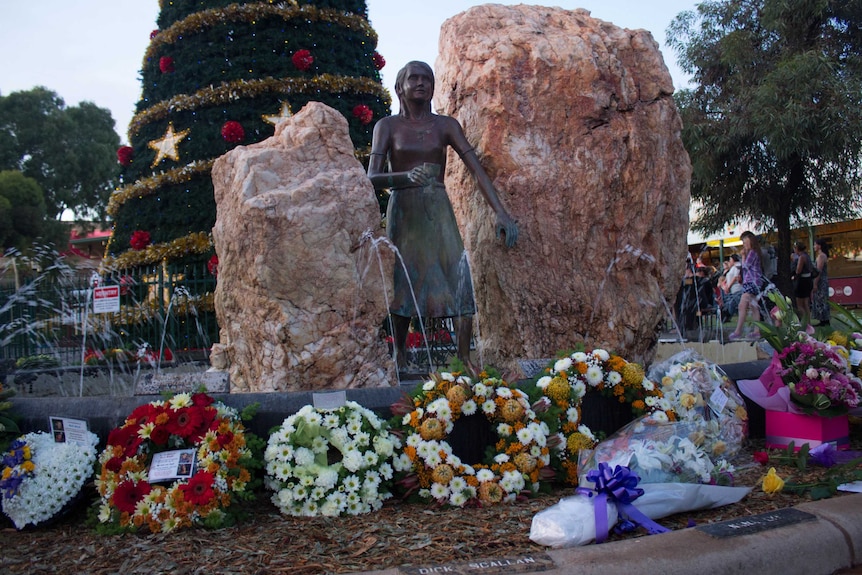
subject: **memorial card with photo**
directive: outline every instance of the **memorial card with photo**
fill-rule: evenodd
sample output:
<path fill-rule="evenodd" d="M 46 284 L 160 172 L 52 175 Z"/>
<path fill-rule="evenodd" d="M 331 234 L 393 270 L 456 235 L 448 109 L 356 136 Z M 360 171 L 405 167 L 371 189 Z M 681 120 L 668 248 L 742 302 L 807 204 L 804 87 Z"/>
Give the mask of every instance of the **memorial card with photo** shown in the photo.
<path fill-rule="evenodd" d="M 190 478 L 194 474 L 195 466 L 195 449 L 183 449 L 179 450 L 166 451 L 154 454 L 148 473 L 148 482 L 152 483 Z"/>
<path fill-rule="evenodd" d="M 56 443 L 71 443 L 81 445 L 89 445 L 88 434 L 88 422 L 84 420 L 50 416 L 49 421 L 50 429 Z"/>

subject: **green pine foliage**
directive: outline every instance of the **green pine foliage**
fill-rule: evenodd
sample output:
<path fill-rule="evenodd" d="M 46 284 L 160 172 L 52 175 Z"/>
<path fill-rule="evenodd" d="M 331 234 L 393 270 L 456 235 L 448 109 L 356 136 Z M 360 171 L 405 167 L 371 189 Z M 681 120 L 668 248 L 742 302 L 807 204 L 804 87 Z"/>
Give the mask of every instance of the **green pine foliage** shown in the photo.
<path fill-rule="evenodd" d="M 391 98 L 382 85 L 380 71 L 383 61 L 376 52 L 377 36 L 368 21 L 365 0 L 322 0 L 314 2 L 252 1 L 239 3 L 222 0 L 177 0 L 162 3 L 157 30 L 153 32 L 141 66 L 142 95 L 129 128 L 129 146 L 118 151 L 124 185 L 115 192 L 108 207 L 116 225 L 107 253 L 117 268 L 153 264 L 162 259 L 186 262 L 207 260 L 213 253 L 211 244 L 201 238 L 207 236 L 215 223 L 216 210 L 210 173 L 213 161 L 234 147 L 258 142 L 274 135 L 274 120 L 286 106 L 295 114 L 310 101 L 323 102 L 345 115 L 358 158 L 365 159 L 370 147 L 374 122 L 390 113 Z M 158 150 L 157 144 L 170 130 L 178 135 L 175 146 Z M 131 241 L 136 230 L 148 233 L 152 250 Z"/>

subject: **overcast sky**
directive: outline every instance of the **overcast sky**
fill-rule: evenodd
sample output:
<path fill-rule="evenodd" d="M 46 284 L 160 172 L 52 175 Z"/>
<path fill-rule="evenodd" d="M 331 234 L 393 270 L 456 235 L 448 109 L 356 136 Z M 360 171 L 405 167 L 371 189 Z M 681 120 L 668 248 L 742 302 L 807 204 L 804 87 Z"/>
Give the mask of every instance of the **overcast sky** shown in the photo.
<path fill-rule="evenodd" d="M 122 140 L 126 142 L 126 131 L 141 91 L 139 70 L 159 9 L 159 0 L 38 0 L 27 2 L 3 0 L 0 9 L 4 30 L 0 38 L 0 94 L 43 86 L 57 93 L 70 106 L 88 100 L 111 111 Z M 368 0 L 369 18 L 379 37 L 378 50 L 388 63 L 382 71 L 384 84 L 393 96 L 393 105 L 397 107 L 393 86 L 396 72 L 409 60 L 423 60 L 434 66 L 440 27 L 445 20 L 473 6 L 488 3 L 471 0 Z M 676 56 L 664 45 L 666 28 L 679 12 L 695 9 L 696 0 L 567 0 L 543 2 L 525 0 L 521 2 L 498 2 L 505 4 L 532 4 L 562 7 L 566 9 L 585 8 L 594 17 L 628 29 L 648 29 L 660 45 L 676 88 L 684 86 L 687 80 L 676 65 Z"/>

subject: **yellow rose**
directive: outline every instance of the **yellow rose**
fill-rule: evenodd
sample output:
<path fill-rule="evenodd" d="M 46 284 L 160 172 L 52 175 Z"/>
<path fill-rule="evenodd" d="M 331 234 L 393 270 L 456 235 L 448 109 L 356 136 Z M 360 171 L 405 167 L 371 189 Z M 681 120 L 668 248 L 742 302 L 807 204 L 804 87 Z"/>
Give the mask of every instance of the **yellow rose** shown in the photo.
<path fill-rule="evenodd" d="M 762 481 L 762 488 L 765 493 L 775 493 L 780 492 L 783 488 L 785 483 L 783 479 L 777 475 L 775 468 L 774 467 L 769 469 L 767 474 Z"/>
<path fill-rule="evenodd" d="M 689 409 L 693 408 L 697 402 L 697 401 L 694 395 L 689 393 L 683 393 L 680 397 L 680 403 L 684 408 Z"/>

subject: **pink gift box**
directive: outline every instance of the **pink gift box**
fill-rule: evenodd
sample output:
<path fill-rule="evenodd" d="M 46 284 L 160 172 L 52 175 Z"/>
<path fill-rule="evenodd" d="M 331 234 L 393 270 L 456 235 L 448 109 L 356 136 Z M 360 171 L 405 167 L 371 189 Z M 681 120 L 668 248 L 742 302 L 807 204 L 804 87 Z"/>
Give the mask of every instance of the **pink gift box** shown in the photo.
<path fill-rule="evenodd" d="M 829 418 L 815 415 L 799 414 L 770 410 L 766 410 L 766 427 L 765 431 L 767 448 L 786 448 L 792 440 L 797 450 L 804 444 L 808 442 L 810 449 L 825 443 L 832 443 L 839 449 L 849 449 L 849 424 L 847 415 Z"/>

